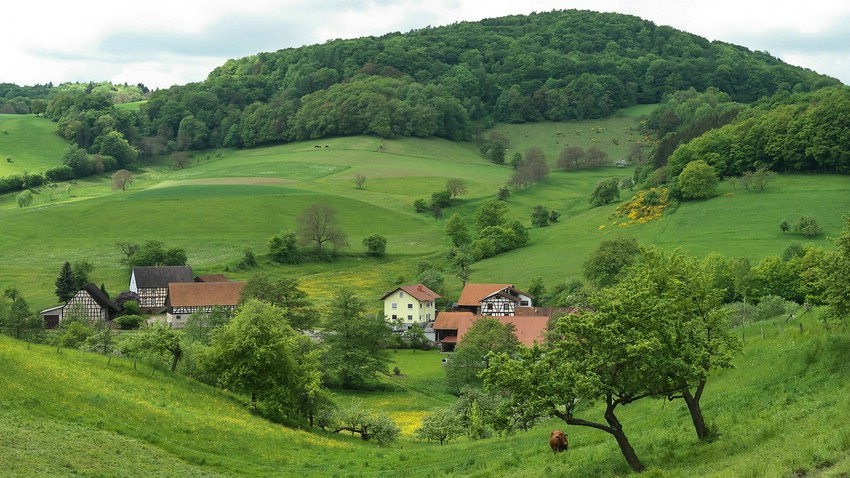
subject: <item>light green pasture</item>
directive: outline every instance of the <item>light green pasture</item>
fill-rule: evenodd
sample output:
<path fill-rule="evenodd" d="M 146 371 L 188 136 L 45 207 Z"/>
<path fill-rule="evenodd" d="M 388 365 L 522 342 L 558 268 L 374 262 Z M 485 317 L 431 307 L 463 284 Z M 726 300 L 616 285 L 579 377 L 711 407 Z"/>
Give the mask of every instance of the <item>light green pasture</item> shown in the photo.
<path fill-rule="evenodd" d="M 47 170 L 60 165 L 67 143 L 57 134 L 57 124 L 47 119 L 30 115 L 11 115 L 5 114 L 0 116 L 0 176 L 16 173 L 27 172 L 40 174 Z M 6 158 L 11 158 L 11 163 Z"/>

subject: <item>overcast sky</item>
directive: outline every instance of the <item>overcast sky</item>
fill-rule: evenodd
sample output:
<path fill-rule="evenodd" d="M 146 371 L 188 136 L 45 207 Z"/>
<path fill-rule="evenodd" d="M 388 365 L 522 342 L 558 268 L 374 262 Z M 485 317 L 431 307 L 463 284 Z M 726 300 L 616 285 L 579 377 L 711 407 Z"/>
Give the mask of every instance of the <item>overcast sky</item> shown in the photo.
<path fill-rule="evenodd" d="M 33 0 L 3 5 L 3 37 L 0 41 L 0 81 L 26 85 L 78 81 L 103 81 L 141 83 L 155 89 L 204 80 L 208 73 L 228 59 L 244 57 L 255 53 L 324 42 L 331 39 L 359 37 L 501 16 L 572 8 L 631 14 L 708 38 L 742 45 L 750 49 L 765 51 L 789 63 L 808 68 L 850 83 L 850 3 L 846 0 L 718 0 L 710 1 L 672 0 L 550 0 L 369 0 L 147 0 L 140 2 L 108 2 L 101 0 L 79 0 L 53 3 Z"/>

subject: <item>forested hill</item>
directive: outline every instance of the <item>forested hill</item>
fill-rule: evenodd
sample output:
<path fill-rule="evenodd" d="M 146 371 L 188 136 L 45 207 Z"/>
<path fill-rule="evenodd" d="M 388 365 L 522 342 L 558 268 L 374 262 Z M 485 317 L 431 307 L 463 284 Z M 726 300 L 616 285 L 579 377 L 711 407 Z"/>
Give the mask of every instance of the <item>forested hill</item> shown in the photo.
<path fill-rule="evenodd" d="M 181 149 L 252 146 L 335 135 L 368 133 L 386 136 L 439 136 L 454 139 L 470 139 L 474 124 L 596 118 L 633 104 L 658 102 L 666 93 L 692 88 L 701 91 L 713 85 L 740 102 L 750 102 L 778 91 L 800 92 L 840 84 L 837 80 L 786 64 L 768 54 L 725 43 L 716 42 L 627 15 L 572 10 L 505 17 L 350 40 L 336 40 L 317 45 L 286 49 L 229 61 L 212 72 L 206 81 L 155 92 L 142 110 L 146 133 L 162 144 L 172 141 Z"/>

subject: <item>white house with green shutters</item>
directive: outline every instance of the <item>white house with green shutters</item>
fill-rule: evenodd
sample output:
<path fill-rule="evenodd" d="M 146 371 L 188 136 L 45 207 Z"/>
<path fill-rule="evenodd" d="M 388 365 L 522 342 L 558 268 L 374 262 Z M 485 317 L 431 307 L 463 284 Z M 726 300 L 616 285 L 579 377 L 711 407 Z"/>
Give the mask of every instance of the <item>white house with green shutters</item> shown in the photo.
<path fill-rule="evenodd" d="M 394 322 L 400 319 L 404 330 L 410 329 L 413 324 L 419 324 L 424 328 L 426 323 L 434 321 L 436 317 L 436 309 L 435 300 L 442 297 L 422 284 L 401 286 L 384 294 L 381 299 L 384 303 L 384 315 L 390 321 Z"/>

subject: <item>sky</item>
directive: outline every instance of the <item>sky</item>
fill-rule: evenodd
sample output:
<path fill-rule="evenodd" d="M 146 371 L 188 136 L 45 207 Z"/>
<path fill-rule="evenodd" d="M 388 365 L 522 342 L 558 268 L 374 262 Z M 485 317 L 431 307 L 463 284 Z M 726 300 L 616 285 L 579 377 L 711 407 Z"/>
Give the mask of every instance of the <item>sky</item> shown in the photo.
<path fill-rule="evenodd" d="M 0 42 L 0 82 L 28 85 L 69 82 L 108 81 L 133 84 L 142 83 L 152 89 L 203 81 L 209 72 L 231 58 L 240 58 L 260 52 L 319 43 L 338 38 L 353 38 L 509 15 L 567 9 L 625 13 L 714 40 L 737 44 L 753 50 L 766 51 L 788 63 L 808 68 L 850 84 L 850 3 L 846 0 L 767 0 L 590 0 L 246 0 L 146 0 L 142 2 L 120 2 L 97 0 L 77 0 L 65 2 L 17 2 L 4 6 L 3 38 Z"/>

